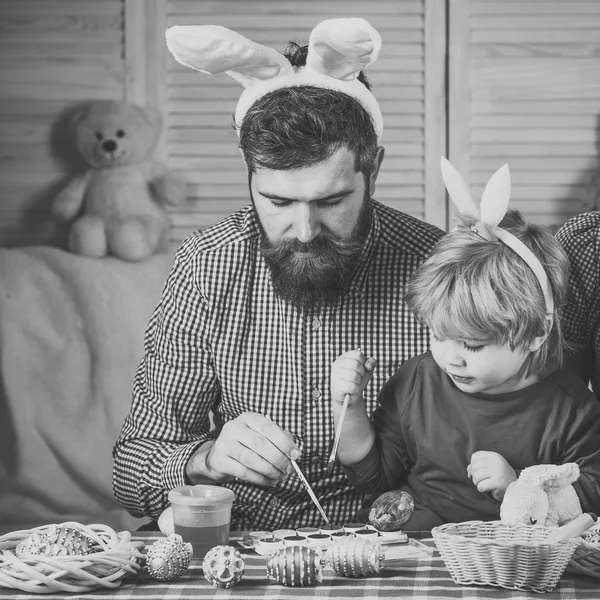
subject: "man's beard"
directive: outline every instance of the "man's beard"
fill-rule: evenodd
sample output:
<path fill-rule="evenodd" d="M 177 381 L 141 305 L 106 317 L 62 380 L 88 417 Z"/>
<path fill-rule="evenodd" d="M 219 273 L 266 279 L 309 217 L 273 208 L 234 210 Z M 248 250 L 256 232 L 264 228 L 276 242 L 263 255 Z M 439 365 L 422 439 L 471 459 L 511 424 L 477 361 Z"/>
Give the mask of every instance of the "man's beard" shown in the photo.
<path fill-rule="evenodd" d="M 368 234 L 371 212 L 371 206 L 365 193 L 365 199 L 354 230 L 348 239 L 340 239 L 321 234 L 306 244 L 294 239 L 287 239 L 274 243 L 270 242 L 260 222 L 261 239 L 260 248 L 262 256 L 270 271 L 272 284 L 275 293 L 284 300 L 303 312 L 307 312 L 316 307 L 334 302 L 344 295 L 347 291 Z M 315 255 L 309 258 L 300 258 L 295 253 L 310 253 Z"/>

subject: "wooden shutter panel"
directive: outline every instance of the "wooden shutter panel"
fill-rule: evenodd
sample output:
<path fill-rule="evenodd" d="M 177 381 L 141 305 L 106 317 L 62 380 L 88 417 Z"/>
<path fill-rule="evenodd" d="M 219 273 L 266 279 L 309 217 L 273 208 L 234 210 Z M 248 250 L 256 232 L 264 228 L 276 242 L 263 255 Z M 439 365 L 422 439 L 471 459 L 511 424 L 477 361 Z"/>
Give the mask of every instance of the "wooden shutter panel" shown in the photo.
<path fill-rule="evenodd" d="M 513 182 L 511 207 L 519 210 L 534 222 L 554 226 L 560 225 L 572 215 L 593 208 L 594 176 L 598 169 L 598 113 L 600 105 L 600 2 L 593 0 L 568 2 L 544 0 L 450 0 L 450 85 L 449 144 L 451 159 L 471 181 L 475 193 L 479 195 L 492 173 L 504 163 L 509 163 Z"/>

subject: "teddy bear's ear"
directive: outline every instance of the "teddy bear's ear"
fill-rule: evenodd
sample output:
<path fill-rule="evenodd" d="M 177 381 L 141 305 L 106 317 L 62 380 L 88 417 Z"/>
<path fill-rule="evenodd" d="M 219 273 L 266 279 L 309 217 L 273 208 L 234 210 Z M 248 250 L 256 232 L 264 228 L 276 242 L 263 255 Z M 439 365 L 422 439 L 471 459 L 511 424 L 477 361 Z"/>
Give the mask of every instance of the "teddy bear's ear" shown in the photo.
<path fill-rule="evenodd" d="M 153 128 L 160 129 L 162 125 L 162 114 L 157 108 L 148 106 L 141 109 L 143 115 L 146 120 Z"/>
<path fill-rule="evenodd" d="M 79 125 L 81 123 L 87 119 L 90 112 L 90 106 L 85 106 L 77 109 L 71 116 L 69 122 L 69 127 L 71 131 L 75 131 Z"/>

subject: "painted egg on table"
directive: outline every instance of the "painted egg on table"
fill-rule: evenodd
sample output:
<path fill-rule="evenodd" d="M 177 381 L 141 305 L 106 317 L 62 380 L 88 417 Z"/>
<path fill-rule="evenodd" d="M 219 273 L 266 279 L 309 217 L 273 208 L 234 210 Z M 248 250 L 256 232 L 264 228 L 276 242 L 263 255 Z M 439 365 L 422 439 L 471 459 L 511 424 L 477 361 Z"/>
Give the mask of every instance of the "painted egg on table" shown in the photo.
<path fill-rule="evenodd" d="M 228 545 L 218 545 L 209 550 L 205 556 L 202 565 L 205 577 L 209 583 L 216 587 L 223 588 L 228 588 L 237 584 L 242 578 L 245 567 L 245 563 L 239 551 L 233 547 Z"/>
<path fill-rule="evenodd" d="M 165 538 L 162 538 L 151 544 L 147 551 L 146 558 L 146 565 L 149 575 L 153 578 L 162 581 L 167 581 L 175 579 L 179 577 L 188 569 L 193 553 L 193 548 L 191 544 L 184 542 L 182 537 L 176 533 Z"/>
<path fill-rule="evenodd" d="M 294 546 L 289 546 L 276 552 L 269 557 L 267 561 L 267 572 L 268 578 L 276 581 L 284 586 L 293 587 L 301 587 L 313 585 L 322 581 L 322 572 L 323 562 L 321 553 L 311 548 L 296 545 Z"/>
<path fill-rule="evenodd" d="M 328 551 L 328 556 L 332 567 L 337 574 L 346 577 L 356 578 L 369 576 L 380 572 L 384 565 L 385 556 L 380 545 L 357 537 L 347 537 L 334 542 Z"/>
<path fill-rule="evenodd" d="M 415 510 L 414 501 L 411 495 L 404 491 L 400 490 L 395 490 L 386 492 L 377 498 L 372 505 L 369 514 L 369 521 L 374 527 L 380 531 L 395 531 L 400 529 L 412 516 Z"/>

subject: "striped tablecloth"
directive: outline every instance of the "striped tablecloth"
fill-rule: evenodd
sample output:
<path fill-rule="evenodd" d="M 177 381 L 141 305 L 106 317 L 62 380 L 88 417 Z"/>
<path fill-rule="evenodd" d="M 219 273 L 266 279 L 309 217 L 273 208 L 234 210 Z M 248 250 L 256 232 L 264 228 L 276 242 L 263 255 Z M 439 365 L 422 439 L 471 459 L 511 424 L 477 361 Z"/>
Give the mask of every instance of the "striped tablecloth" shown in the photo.
<path fill-rule="evenodd" d="M 207 598 L 252 600 L 296 598 L 300 599 L 321 598 L 342 599 L 352 598 L 413 598 L 442 600 L 456 598 L 471 598 L 479 600 L 515 599 L 519 600 L 536 598 L 540 600 L 600 600 L 600 580 L 578 575 L 565 573 L 554 591 L 543 594 L 510 590 L 488 586 L 464 586 L 454 584 L 437 550 L 432 557 L 418 560 L 408 560 L 401 565 L 385 569 L 377 576 L 361 579 L 349 579 L 339 576 L 328 566 L 323 570 L 323 582 L 315 587 L 297 588 L 288 588 L 268 580 L 266 574 L 265 559 L 253 552 L 241 550 L 246 566 L 243 578 L 238 585 L 228 590 L 218 589 L 210 585 L 203 576 L 200 561 L 194 562 L 183 577 L 171 582 L 162 582 L 149 578 L 145 573 L 125 580 L 118 590 L 101 590 L 80 594 L 31 594 L 0 587 L 0 599 L 22 600 L 57 599 L 66 600 L 89 599 L 170 600 L 188 599 L 199 600 Z M 149 544 L 159 538 L 157 533 L 138 532 L 135 537 Z M 422 539 L 426 543 L 434 545 L 432 540 Z"/>

